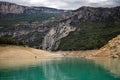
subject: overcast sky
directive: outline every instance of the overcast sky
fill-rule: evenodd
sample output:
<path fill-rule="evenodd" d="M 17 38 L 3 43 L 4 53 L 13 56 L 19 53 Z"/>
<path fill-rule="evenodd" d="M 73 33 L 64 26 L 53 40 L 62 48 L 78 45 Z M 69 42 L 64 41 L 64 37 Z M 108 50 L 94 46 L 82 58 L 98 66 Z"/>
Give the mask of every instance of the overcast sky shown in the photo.
<path fill-rule="evenodd" d="M 82 6 L 86 6 L 99 7 L 109 7 L 120 6 L 120 0 L 0 0 L 1 1 L 5 1 L 14 3 L 27 6 L 40 6 L 49 7 L 61 9 L 68 9 L 66 10 L 70 9 L 68 10 L 72 9 L 76 9 Z"/>

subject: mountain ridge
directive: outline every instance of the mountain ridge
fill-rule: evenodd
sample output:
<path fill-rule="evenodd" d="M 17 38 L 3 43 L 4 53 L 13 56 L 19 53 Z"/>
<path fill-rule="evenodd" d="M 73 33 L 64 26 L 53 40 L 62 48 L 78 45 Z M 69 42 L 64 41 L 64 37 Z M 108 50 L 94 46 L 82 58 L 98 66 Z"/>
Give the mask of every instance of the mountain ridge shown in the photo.
<path fill-rule="evenodd" d="M 0 12 L 1 14 L 9 14 L 9 13 L 12 13 L 12 14 L 21 14 L 24 13 L 24 12 L 28 14 L 29 12 L 27 12 L 27 10 L 33 10 L 35 12 L 35 11 L 39 11 L 39 12 L 41 11 L 42 12 L 43 11 L 44 12 L 46 8 L 46 11 L 48 10 L 48 14 L 50 10 L 53 11 L 53 13 L 61 13 L 61 12 L 64 12 L 64 10 L 61 10 L 61 9 L 49 8 L 49 7 L 33 7 L 33 6 L 23 6 L 23 5 L 19 5 L 15 3 L 10 3 L 10 2 L 2 2 L 2 1 L 0 1 Z M 32 13 L 32 12 L 31 12 Z M 51 13 L 52 13 L 52 12 Z"/>

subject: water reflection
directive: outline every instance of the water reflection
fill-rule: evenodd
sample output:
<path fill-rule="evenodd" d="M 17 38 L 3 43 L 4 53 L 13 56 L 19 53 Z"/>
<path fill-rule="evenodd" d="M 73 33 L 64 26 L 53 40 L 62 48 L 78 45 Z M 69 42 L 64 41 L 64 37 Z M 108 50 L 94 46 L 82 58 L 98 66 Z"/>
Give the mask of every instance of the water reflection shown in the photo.
<path fill-rule="evenodd" d="M 120 78 L 120 59 L 106 58 L 96 58 L 98 59 L 94 59 L 94 61 L 95 63 L 100 65 L 105 68 L 105 69 L 110 71 L 110 72 L 116 76 L 119 76 Z"/>
<path fill-rule="evenodd" d="M 55 59 L 48 61 L 47 61 L 43 63 L 37 63 L 37 65 L 27 66 L 27 67 L 25 66 L 21 68 L 18 68 L 14 69 L 16 68 L 6 69 L 0 69 L 0 80 L 120 80 L 120 77 L 117 77 L 110 73 L 109 70 L 104 69 L 103 67 L 97 64 L 94 64 L 94 61 L 90 60 L 81 59 L 73 58 L 74 59 L 68 58 L 64 58 L 60 59 Z"/>

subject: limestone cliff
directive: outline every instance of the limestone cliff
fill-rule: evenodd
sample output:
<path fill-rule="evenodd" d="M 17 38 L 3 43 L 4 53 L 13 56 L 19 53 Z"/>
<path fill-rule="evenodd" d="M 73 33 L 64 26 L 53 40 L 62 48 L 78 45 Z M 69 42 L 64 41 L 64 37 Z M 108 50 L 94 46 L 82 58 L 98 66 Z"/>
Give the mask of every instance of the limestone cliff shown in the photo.
<path fill-rule="evenodd" d="M 111 57 L 115 58 L 119 57 L 120 59 L 120 35 L 118 35 L 118 36 L 109 41 L 108 44 L 103 47 L 99 50 L 95 56 L 100 57 Z"/>
<path fill-rule="evenodd" d="M 60 42 L 60 38 L 61 39 L 67 36 L 71 31 L 75 31 L 76 28 L 69 25 L 70 24 L 60 23 L 57 27 L 53 27 L 44 38 L 42 47 L 43 47 L 44 50 L 50 50 L 48 51 L 52 50 L 56 50 L 58 47 Z"/>
<path fill-rule="evenodd" d="M 0 2 L 0 13 L 3 14 L 9 14 L 7 13 L 15 14 L 19 14 L 24 12 L 25 8 L 25 7 L 18 5 L 17 5 L 13 3 L 4 2 Z"/>

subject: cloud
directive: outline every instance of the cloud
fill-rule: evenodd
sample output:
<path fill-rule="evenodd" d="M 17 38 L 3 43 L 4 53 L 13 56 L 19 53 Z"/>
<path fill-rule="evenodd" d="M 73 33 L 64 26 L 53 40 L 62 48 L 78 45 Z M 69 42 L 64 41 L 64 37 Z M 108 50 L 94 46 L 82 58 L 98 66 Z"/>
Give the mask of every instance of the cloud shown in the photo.
<path fill-rule="evenodd" d="M 87 0 L 92 3 L 97 3 L 109 1 L 107 0 Z"/>
<path fill-rule="evenodd" d="M 42 6 L 55 8 L 64 9 L 76 9 L 82 6 L 86 6 L 99 7 L 109 7 L 120 6 L 120 0 L 0 0 L 1 1 L 6 1 L 22 5 L 29 6 Z"/>

